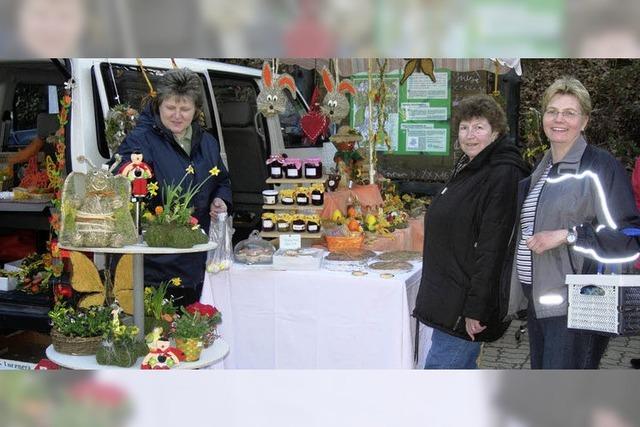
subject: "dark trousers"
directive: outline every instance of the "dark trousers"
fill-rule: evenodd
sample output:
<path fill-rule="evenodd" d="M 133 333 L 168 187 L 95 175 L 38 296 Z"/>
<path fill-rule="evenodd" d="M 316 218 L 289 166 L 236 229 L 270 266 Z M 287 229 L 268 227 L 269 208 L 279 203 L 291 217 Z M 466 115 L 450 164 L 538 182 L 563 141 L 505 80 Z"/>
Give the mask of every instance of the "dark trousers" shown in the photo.
<path fill-rule="evenodd" d="M 568 330 L 567 325 L 567 316 L 554 317 L 541 319 L 536 319 L 531 307 L 528 311 L 528 328 L 530 348 L 531 369 L 597 369 L 608 344 L 609 337 L 599 335 L 585 331 Z"/>

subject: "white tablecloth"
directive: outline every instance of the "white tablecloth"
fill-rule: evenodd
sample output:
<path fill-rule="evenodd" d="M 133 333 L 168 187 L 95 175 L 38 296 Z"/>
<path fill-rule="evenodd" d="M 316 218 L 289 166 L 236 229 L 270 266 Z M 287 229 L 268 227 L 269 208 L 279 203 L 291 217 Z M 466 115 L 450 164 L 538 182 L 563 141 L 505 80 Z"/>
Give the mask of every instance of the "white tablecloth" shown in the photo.
<path fill-rule="evenodd" d="M 421 266 L 418 262 L 411 272 L 384 279 L 374 272 L 362 277 L 355 277 L 349 273 L 326 271 L 277 271 L 261 266 L 247 266 L 236 264 L 228 271 L 216 274 L 206 274 L 201 302 L 215 304 L 222 313 L 223 320 L 217 331 L 230 346 L 230 352 L 219 367 L 230 368 L 364 368 L 368 369 L 389 368 L 413 368 L 413 343 L 415 320 L 410 317 L 421 276 Z M 430 339 L 430 329 L 422 327 L 419 366 L 423 365 L 424 355 Z"/>

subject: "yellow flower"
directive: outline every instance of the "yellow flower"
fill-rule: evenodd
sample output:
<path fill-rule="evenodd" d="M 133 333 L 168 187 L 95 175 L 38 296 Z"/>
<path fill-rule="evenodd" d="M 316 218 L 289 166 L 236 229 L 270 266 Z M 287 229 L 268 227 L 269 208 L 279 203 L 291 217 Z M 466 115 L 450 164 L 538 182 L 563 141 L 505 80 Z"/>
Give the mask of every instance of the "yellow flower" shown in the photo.
<path fill-rule="evenodd" d="M 216 176 L 220 173 L 220 169 L 216 166 L 214 166 L 210 171 L 209 169 L 209 174 L 212 176 Z"/>
<path fill-rule="evenodd" d="M 192 165 L 190 165 L 185 169 L 187 170 L 185 170 L 187 174 L 193 174 L 195 173 L 194 169 Z"/>
<path fill-rule="evenodd" d="M 175 277 L 170 280 L 170 281 L 173 286 L 181 286 L 182 282 L 181 278 L 179 277 Z"/>
<path fill-rule="evenodd" d="M 153 181 L 154 182 L 150 182 L 147 186 L 147 189 L 150 195 L 152 196 L 156 196 L 158 191 L 159 187 L 157 182 Z"/>
<path fill-rule="evenodd" d="M 152 221 L 154 220 L 154 216 L 151 212 L 147 211 L 143 214 L 143 218 L 151 222 Z"/>

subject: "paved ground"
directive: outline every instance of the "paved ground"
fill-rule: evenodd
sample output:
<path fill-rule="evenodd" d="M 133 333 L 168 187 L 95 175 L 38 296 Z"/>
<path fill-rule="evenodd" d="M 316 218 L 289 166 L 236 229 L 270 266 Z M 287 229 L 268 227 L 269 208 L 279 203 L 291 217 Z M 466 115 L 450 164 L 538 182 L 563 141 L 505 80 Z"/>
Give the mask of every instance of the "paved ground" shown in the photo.
<path fill-rule="evenodd" d="M 528 334 L 524 333 L 519 341 L 516 340 L 515 335 L 522 321 L 513 322 L 506 334 L 499 340 L 493 343 L 488 343 L 484 345 L 481 355 L 480 367 L 487 369 L 530 369 Z M 601 369 L 631 369 L 630 358 L 640 358 L 640 336 L 634 337 L 619 337 L 611 339 L 606 352 L 601 362 Z"/>

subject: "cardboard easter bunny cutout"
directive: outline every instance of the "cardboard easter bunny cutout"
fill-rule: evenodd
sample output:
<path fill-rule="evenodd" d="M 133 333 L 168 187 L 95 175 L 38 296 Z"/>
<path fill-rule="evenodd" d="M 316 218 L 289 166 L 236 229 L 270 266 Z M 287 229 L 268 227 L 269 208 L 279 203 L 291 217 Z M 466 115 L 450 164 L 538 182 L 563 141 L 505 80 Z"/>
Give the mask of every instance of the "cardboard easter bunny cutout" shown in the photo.
<path fill-rule="evenodd" d="M 345 93 L 350 93 L 353 97 L 356 93 L 356 88 L 350 80 L 345 79 L 336 84 L 328 69 L 325 66 L 322 71 L 322 80 L 327 92 L 323 100 L 321 108 L 322 113 L 329 118 L 332 123 L 339 123 L 349 114 L 350 106 Z"/>
<path fill-rule="evenodd" d="M 265 117 L 275 116 L 284 112 L 286 108 L 287 98 L 284 89 L 289 91 L 294 100 L 296 97 L 296 88 L 295 81 L 291 75 L 285 73 L 281 75 L 274 81 L 272 71 L 268 62 L 264 62 L 262 69 L 262 75 L 263 87 L 256 100 L 258 109 Z"/>

